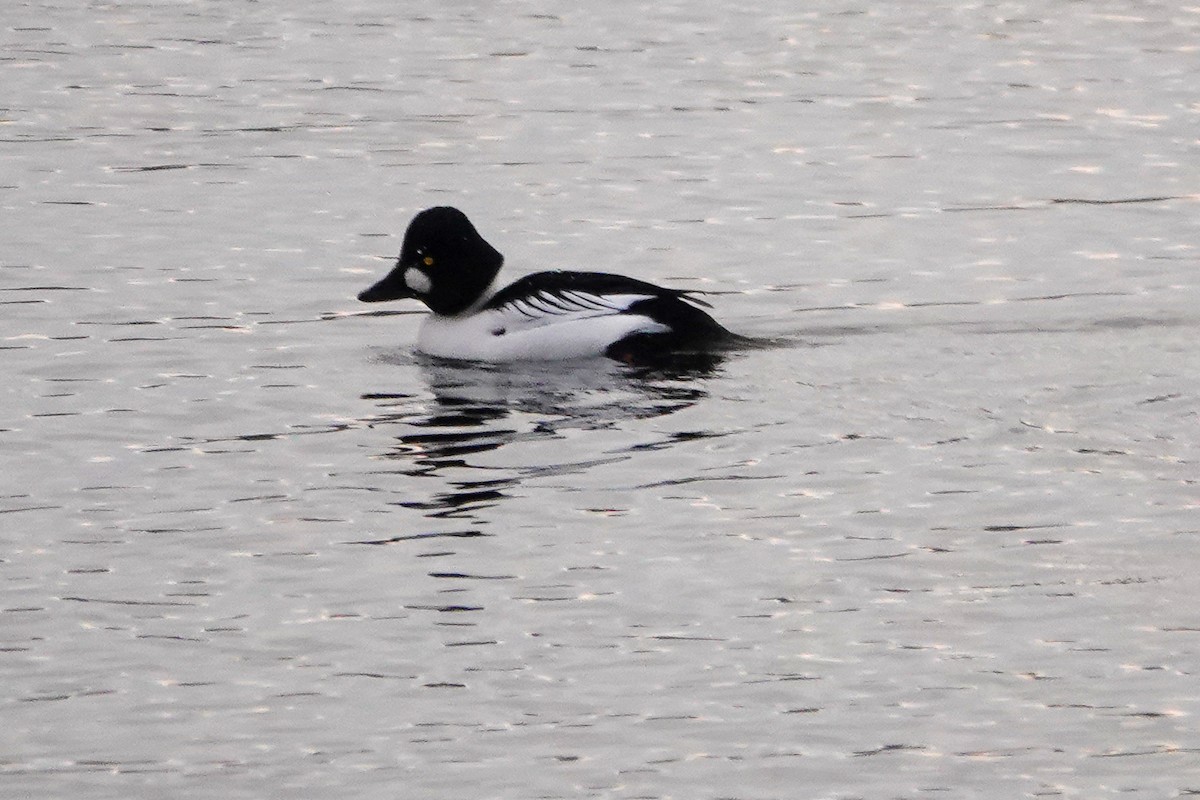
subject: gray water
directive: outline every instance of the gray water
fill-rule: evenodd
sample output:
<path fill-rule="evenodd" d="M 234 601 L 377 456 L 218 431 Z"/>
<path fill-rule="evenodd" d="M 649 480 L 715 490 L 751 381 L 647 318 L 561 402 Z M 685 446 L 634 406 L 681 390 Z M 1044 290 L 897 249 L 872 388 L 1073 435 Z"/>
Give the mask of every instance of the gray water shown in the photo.
<path fill-rule="evenodd" d="M 32 3 L 8 4 L 0 33 L 0 366 L 0 794 L 6 797 L 716 798 L 1169 797 L 1200 793 L 1199 469 L 1200 12 L 1183 4 L 1146 2 L 694 4 L 615 2 L 581 8 L 513 3 Z M 507 277 L 549 267 L 603 269 L 709 293 L 718 317 L 733 330 L 774 341 L 694 372 L 645 374 L 605 363 L 496 369 L 429 364 L 411 353 L 420 309 L 399 303 L 383 314 L 352 299 L 389 267 L 411 214 L 435 203 L 461 206 L 507 258 Z"/>

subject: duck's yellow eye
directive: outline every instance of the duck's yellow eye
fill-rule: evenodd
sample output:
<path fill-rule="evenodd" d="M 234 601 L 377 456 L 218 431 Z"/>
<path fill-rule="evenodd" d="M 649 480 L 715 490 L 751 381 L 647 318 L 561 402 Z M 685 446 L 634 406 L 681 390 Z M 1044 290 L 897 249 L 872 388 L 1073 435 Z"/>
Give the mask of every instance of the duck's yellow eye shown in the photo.
<path fill-rule="evenodd" d="M 428 267 L 433 265 L 434 261 L 433 257 L 429 256 L 425 256 L 423 260 L 424 265 Z"/>

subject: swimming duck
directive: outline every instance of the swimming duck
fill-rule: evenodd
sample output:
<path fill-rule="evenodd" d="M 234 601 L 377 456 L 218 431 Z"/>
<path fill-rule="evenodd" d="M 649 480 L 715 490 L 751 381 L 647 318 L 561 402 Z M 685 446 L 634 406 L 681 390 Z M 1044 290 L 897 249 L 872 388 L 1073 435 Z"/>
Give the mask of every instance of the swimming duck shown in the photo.
<path fill-rule="evenodd" d="M 709 350 L 739 340 L 700 307 L 712 307 L 688 291 L 666 288 L 626 276 L 599 272 L 551 271 L 533 273 L 497 290 L 496 281 L 504 257 L 480 235 L 466 215 L 456 208 L 442 206 L 418 212 L 407 229 L 397 263 L 387 275 L 357 296 L 360 301 L 371 303 L 409 298 L 421 300 L 432 312 L 419 327 L 416 350 L 434 357 L 496 363 L 535 360 L 553 360 L 605 356 L 628 363 L 641 363 L 673 353 Z"/>

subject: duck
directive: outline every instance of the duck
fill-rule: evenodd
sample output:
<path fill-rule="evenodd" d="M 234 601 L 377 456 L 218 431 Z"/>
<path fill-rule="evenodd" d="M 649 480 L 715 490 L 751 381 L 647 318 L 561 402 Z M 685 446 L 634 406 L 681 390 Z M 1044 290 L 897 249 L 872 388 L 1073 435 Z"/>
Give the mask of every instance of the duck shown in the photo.
<path fill-rule="evenodd" d="M 498 289 L 497 278 L 505 260 L 499 251 L 484 239 L 463 211 L 450 206 L 437 206 L 420 211 L 408 225 L 397 262 L 387 274 L 356 297 L 365 304 L 415 298 L 432 312 L 420 324 L 415 348 L 418 353 L 442 359 L 494 363 L 559 360 L 604 357 L 631 364 L 641 364 L 682 352 L 708 352 L 740 340 L 703 310 L 712 306 L 689 291 L 663 287 L 631 277 L 601 272 L 555 270 L 532 273 Z"/>

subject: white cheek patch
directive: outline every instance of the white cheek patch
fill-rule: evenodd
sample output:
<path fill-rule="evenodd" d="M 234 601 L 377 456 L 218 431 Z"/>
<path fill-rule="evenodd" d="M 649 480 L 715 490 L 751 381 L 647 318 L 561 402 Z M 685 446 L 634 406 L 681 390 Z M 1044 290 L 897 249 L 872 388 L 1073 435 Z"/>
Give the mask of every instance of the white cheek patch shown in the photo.
<path fill-rule="evenodd" d="M 430 278 L 423 272 L 416 268 L 408 268 L 404 274 L 404 282 L 414 292 L 421 295 L 428 294 L 432 284 Z"/>

